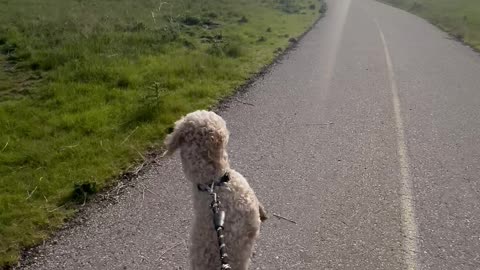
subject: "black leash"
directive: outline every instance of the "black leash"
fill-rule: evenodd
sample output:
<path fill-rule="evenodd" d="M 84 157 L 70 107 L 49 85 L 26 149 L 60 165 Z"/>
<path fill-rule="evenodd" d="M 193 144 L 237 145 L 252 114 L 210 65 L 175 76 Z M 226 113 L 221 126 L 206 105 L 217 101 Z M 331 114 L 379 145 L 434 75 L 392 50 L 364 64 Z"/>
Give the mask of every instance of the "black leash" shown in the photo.
<path fill-rule="evenodd" d="M 213 181 L 210 186 L 198 185 L 198 189 L 201 191 L 207 191 L 212 197 L 212 202 L 210 206 L 212 210 L 213 214 L 213 219 L 218 241 L 221 263 L 221 270 L 231 270 L 231 267 L 228 263 L 228 255 L 226 251 L 226 246 L 224 240 L 224 229 L 225 211 L 220 210 L 220 202 L 215 191 L 215 187 L 223 185 L 230 180 L 228 173 L 225 173 L 218 182 Z"/>

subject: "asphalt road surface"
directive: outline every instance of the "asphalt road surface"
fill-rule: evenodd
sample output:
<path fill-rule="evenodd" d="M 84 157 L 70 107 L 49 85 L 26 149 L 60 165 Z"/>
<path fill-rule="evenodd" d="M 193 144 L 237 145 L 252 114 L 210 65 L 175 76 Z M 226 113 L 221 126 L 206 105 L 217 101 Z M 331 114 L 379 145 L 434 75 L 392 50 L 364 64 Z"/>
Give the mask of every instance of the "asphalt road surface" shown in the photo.
<path fill-rule="evenodd" d="M 253 84 L 248 91 L 235 97 L 221 113 L 232 133 L 229 151 L 233 168 L 245 175 L 268 210 L 297 223 L 271 216 L 264 225 L 251 269 L 480 269 L 480 56 L 423 20 L 405 12 L 371 0 L 330 0 L 328 13 L 282 62 L 274 66 L 268 74 Z M 118 203 L 107 207 L 93 207 L 83 224 L 62 232 L 53 240 L 46 243 L 32 265 L 23 269 L 188 269 L 188 237 L 191 214 L 190 188 L 183 176 L 178 158 L 170 158 L 151 168 L 120 196 Z"/>

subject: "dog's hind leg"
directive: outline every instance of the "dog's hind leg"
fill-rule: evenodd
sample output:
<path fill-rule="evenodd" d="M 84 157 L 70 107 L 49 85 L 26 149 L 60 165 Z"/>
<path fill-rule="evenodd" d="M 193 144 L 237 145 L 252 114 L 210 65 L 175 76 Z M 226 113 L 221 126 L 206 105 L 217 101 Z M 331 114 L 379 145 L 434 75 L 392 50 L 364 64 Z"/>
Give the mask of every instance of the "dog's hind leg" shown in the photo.
<path fill-rule="evenodd" d="M 262 203 L 259 202 L 258 205 L 259 203 L 259 209 L 260 219 L 262 222 L 268 219 L 268 215 Z"/>

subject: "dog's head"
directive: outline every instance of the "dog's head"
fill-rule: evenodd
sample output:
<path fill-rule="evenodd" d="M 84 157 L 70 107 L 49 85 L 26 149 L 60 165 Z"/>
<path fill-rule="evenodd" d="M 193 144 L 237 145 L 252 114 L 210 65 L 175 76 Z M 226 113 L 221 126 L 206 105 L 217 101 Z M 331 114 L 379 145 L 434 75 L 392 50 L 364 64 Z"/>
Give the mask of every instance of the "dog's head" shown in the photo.
<path fill-rule="evenodd" d="M 226 146 L 228 142 L 229 134 L 224 120 L 220 116 L 213 112 L 200 110 L 188 114 L 176 122 L 172 133 L 167 136 L 164 142 L 167 150 L 165 154 L 173 154 L 176 150 L 185 151 L 193 151 L 200 155 L 205 154 L 212 159 L 224 154 L 222 153 L 226 151 Z"/>

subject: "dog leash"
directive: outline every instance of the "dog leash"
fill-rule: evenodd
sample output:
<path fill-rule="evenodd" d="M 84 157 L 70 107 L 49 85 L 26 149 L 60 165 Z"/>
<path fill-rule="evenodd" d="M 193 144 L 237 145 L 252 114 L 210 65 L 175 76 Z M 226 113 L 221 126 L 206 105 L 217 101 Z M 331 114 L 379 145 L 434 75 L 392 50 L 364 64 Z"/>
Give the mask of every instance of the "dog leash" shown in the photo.
<path fill-rule="evenodd" d="M 225 211 L 220 210 L 220 202 L 217 195 L 215 191 L 215 187 L 223 185 L 230 180 L 228 172 L 226 172 L 220 179 L 218 182 L 214 181 L 208 186 L 198 185 L 198 189 L 201 191 L 207 191 L 212 198 L 212 202 L 210 205 L 213 215 L 214 226 L 216 231 L 219 248 L 221 264 L 221 270 L 231 270 L 231 267 L 228 263 L 228 255 L 226 251 L 226 245 L 224 241 L 224 231 Z"/>

